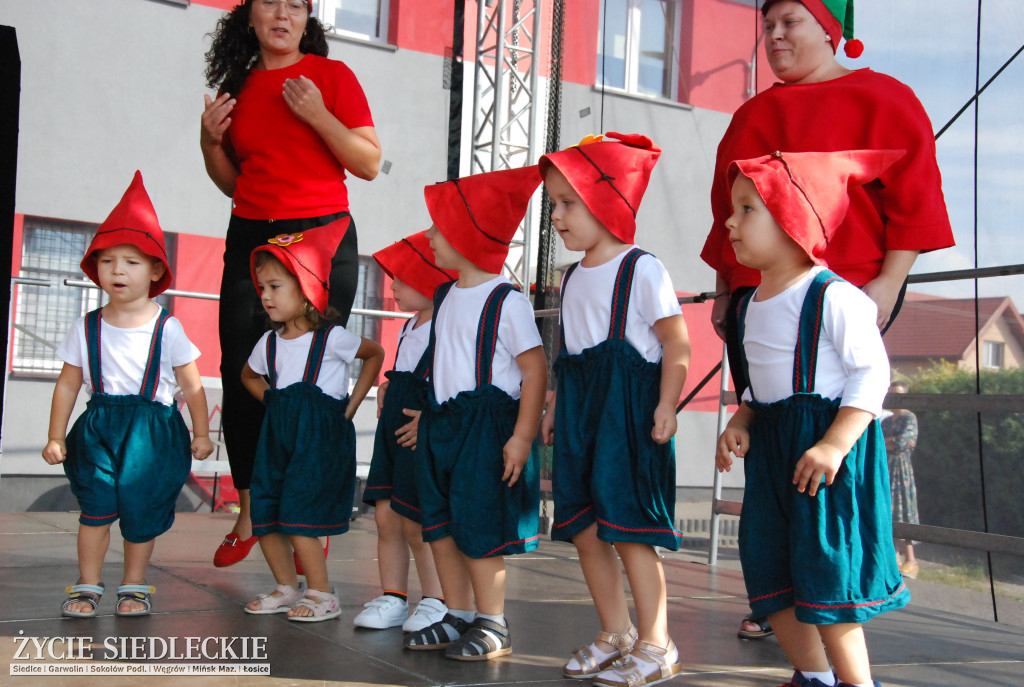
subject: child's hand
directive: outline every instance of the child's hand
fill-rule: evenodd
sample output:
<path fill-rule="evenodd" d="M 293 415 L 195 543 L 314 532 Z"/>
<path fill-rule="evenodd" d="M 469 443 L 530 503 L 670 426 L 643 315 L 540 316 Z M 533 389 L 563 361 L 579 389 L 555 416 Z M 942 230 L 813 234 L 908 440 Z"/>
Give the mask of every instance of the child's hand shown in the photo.
<path fill-rule="evenodd" d="M 212 454 L 214 450 L 214 446 L 211 440 L 206 436 L 193 437 L 191 444 L 191 452 L 194 459 L 200 461 L 204 460 Z"/>
<path fill-rule="evenodd" d="M 376 398 L 377 406 L 377 418 L 380 419 L 384 403 L 385 394 L 389 384 L 389 379 L 378 386 Z"/>
<path fill-rule="evenodd" d="M 821 484 L 831 485 L 837 472 L 843 461 L 845 454 L 829 444 L 819 442 L 806 451 L 796 465 L 793 481 L 800 493 L 807 491 L 810 496 L 815 496 Z"/>
<path fill-rule="evenodd" d="M 533 442 L 525 440 L 513 435 L 504 446 L 503 453 L 504 465 L 505 469 L 502 477 L 502 481 L 507 481 L 510 488 L 517 482 L 520 475 L 529 458 Z"/>
<path fill-rule="evenodd" d="M 413 418 L 410 422 L 396 430 L 397 443 L 401 446 L 414 450 L 416 449 L 419 419 L 421 414 L 421 410 L 403 409 L 403 413 L 407 416 Z"/>
<path fill-rule="evenodd" d="M 733 463 L 732 456 L 734 455 L 738 458 L 744 458 L 750 439 L 748 430 L 744 427 L 730 425 L 724 430 L 717 443 L 716 456 L 716 466 L 719 472 L 730 472 Z"/>
<path fill-rule="evenodd" d="M 51 465 L 63 463 L 65 461 L 67 452 L 65 440 L 50 439 L 42 451 L 42 456 L 47 463 Z"/>
<path fill-rule="evenodd" d="M 656 409 L 654 415 L 654 425 L 652 431 L 652 437 L 657 444 L 664 444 L 668 442 L 676 432 L 677 428 L 677 419 L 674 405 L 659 404 Z"/>
<path fill-rule="evenodd" d="M 554 407 L 549 407 L 542 420 L 541 427 L 541 436 L 543 443 L 547 446 L 553 446 L 554 430 Z"/>

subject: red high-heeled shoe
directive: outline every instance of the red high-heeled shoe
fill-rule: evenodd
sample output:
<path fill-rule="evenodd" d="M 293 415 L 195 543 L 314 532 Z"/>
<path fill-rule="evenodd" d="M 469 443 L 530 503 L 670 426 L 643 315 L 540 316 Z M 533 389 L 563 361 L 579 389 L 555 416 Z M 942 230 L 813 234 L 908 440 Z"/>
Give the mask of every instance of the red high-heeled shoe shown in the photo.
<path fill-rule="evenodd" d="M 233 565 L 244 559 L 249 553 L 258 540 L 258 536 L 252 536 L 248 539 L 242 540 L 237 533 L 231 532 L 224 539 L 217 549 L 213 559 L 213 563 L 215 567 L 225 567 Z"/>

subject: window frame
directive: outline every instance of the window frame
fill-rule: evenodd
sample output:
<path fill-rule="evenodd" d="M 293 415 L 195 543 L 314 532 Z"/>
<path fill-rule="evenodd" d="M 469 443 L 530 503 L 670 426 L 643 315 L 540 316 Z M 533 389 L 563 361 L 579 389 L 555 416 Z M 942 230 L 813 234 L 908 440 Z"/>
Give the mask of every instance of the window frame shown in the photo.
<path fill-rule="evenodd" d="M 377 21 L 378 35 L 371 35 L 336 26 L 334 22 L 326 20 L 327 6 L 326 0 L 314 0 L 313 14 L 323 25 L 328 36 L 335 36 L 345 38 L 361 40 L 379 44 L 390 44 L 390 9 L 391 0 L 376 0 L 378 4 Z M 331 7 L 335 7 L 332 2 Z"/>
<path fill-rule="evenodd" d="M 600 65 L 605 55 L 604 48 L 607 43 L 604 24 L 606 15 L 605 11 L 607 0 L 601 0 L 597 45 L 597 66 L 595 70 L 595 88 L 624 93 L 641 98 L 678 102 L 680 70 L 679 57 L 679 48 L 682 35 L 682 0 L 657 0 L 661 3 L 672 7 L 672 16 L 668 18 L 672 23 L 671 43 L 668 47 L 668 53 L 664 63 L 668 71 L 669 93 L 658 95 L 644 93 L 639 90 L 640 58 L 640 42 L 644 0 L 626 0 L 626 39 L 624 63 L 624 83 L 621 87 L 607 83 L 606 75 Z"/>

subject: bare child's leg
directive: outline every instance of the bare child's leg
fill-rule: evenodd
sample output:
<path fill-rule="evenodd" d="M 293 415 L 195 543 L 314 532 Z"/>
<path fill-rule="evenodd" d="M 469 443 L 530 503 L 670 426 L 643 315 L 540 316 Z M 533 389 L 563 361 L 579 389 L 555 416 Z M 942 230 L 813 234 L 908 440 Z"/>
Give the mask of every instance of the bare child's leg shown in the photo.
<path fill-rule="evenodd" d="M 852 684 L 870 684 L 872 680 L 866 641 L 862 625 L 854 623 L 817 626 L 817 630 L 833 663 L 836 676 L 841 681 Z"/>
<path fill-rule="evenodd" d="M 286 536 L 279 533 L 271 533 L 260 537 L 260 548 L 277 583 L 281 585 L 287 585 L 297 588 L 298 582 L 292 555 L 292 548 Z M 256 599 L 248 603 L 249 610 L 259 610 L 261 606 L 260 600 Z M 283 596 L 280 592 L 275 590 L 270 596 L 277 597 Z"/>
<path fill-rule="evenodd" d="M 614 634 L 625 633 L 631 626 L 621 567 L 618 556 L 612 545 L 599 539 L 597 535 L 597 527 L 596 522 L 572 538 L 579 556 L 582 571 L 601 623 L 602 631 Z M 596 642 L 597 647 L 606 653 L 614 652 L 617 648 L 604 642 Z"/>
<path fill-rule="evenodd" d="M 830 671 L 829 661 L 822 643 L 822 638 L 817 627 L 796 620 L 794 607 L 783 610 L 768 617 L 781 647 L 795 669 L 804 672 L 826 673 Z"/>
<path fill-rule="evenodd" d="M 144 584 L 146 580 L 146 571 L 155 547 L 155 539 L 142 543 L 135 543 L 124 541 L 124 573 L 121 585 L 136 584 Z M 145 611 L 146 607 L 141 601 L 127 598 L 119 602 L 118 608 L 121 612 L 128 613 Z"/>
<path fill-rule="evenodd" d="M 431 550 L 442 590 L 449 609 L 472 613 L 474 609 L 473 590 L 470 576 L 462 555 L 458 550 L 451 536 L 430 543 Z"/>
<path fill-rule="evenodd" d="M 405 543 L 412 552 L 423 597 L 445 598 L 439 578 L 432 551 L 430 545 L 422 541 L 422 526 L 407 518 L 397 516 L 401 521 Z"/>
<path fill-rule="evenodd" d="M 318 538 L 296 535 L 288 535 L 287 539 L 303 567 L 308 590 L 315 590 L 329 594 L 333 592 L 329 582 L 327 569 L 323 546 Z M 288 616 L 309 617 L 315 614 L 308 606 L 297 605 L 288 611 Z M 306 595 L 314 602 L 321 601 L 317 597 Z M 294 568 L 290 567 L 290 571 L 294 576 Z"/>
<path fill-rule="evenodd" d="M 246 540 L 252 537 L 252 525 L 250 511 L 250 489 L 239 489 L 237 493 L 239 497 L 239 510 L 233 530 L 242 540 Z"/>
<path fill-rule="evenodd" d="M 409 567 L 409 552 L 403 534 L 403 518 L 393 511 L 390 506 L 390 500 L 378 500 L 375 505 L 374 517 L 377 528 L 378 538 L 377 542 L 378 568 L 383 591 L 395 591 L 403 593 L 407 591 Z"/>
<path fill-rule="evenodd" d="M 619 542 L 614 545 L 623 562 L 636 608 L 638 636 L 640 640 L 664 648 L 668 646 L 669 640 L 667 628 L 667 593 L 664 572 L 660 559 L 652 546 L 645 544 L 625 542 Z"/>
<path fill-rule="evenodd" d="M 80 575 L 80 583 L 84 584 L 99 585 L 101 581 L 103 564 L 110 539 L 110 525 L 94 526 L 80 524 L 77 540 L 77 547 Z M 83 601 L 79 601 L 68 606 L 69 611 L 79 613 L 91 611 L 91 605 Z"/>
<path fill-rule="evenodd" d="M 478 612 L 490 616 L 502 616 L 504 612 L 506 577 L 506 570 L 504 557 L 498 556 L 476 559 L 472 558 L 462 555 L 469 572 L 473 593 L 475 597 Z"/>

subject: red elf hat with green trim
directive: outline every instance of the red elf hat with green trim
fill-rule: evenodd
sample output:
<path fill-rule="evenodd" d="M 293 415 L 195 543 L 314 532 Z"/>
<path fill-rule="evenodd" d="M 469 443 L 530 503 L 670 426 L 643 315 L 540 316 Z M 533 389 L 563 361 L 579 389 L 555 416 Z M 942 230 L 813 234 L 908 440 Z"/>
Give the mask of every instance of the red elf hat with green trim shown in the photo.
<path fill-rule="evenodd" d="M 847 41 L 844 47 L 845 54 L 851 58 L 857 58 L 863 53 L 864 45 L 860 40 L 854 38 L 854 0 L 796 0 L 805 6 L 821 25 L 829 36 L 833 47 L 833 52 L 837 51 L 841 36 Z M 775 4 L 780 0 L 765 0 L 761 10 L 763 15 L 771 5 Z"/>
<path fill-rule="evenodd" d="M 543 176 L 553 166 L 561 172 L 593 215 L 616 237 L 629 244 L 633 244 L 636 230 L 636 214 L 661 150 L 650 138 L 641 135 L 608 132 L 607 137 L 587 136 L 580 143 L 565 150 L 541 156 L 539 164 Z"/>
<path fill-rule="evenodd" d="M 541 181 L 537 165 L 487 172 L 426 186 L 424 192 L 427 208 L 433 222 L 442 235 L 455 250 L 479 268 L 491 273 L 500 273 L 508 253 L 510 243 L 528 208 L 531 197 Z"/>
<path fill-rule="evenodd" d="M 256 269 L 257 254 L 267 252 L 275 257 L 297 278 L 302 292 L 310 303 L 323 315 L 326 311 L 330 289 L 329 280 L 332 260 L 351 222 L 351 217 L 345 216 L 326 225 L 296 233 L 279 235 L 269 239 L 267 243 L 254 249 L 250 258 L 250 269 L 254 284 L 259 291 Z"/>
<path fill-rule="evenodd" d="M 403 282 L 427 298 L 432 298 L 437 287 L 441 284 L 458 278 L 457 274 L 449 272 L 437 266 L 425 230 L 403 239 L 371 255 L 390 278 Z"/>
<path fill-rule="evenodd" d="M 778 152 L 752 159 L 732 162 L 729 168 L 730 186 L 739 173 L 751 179 L 770 213 L 783 230 L 800 245 L 815 264 L 824 265 L 823 255 L 829 242 L 846 215 L 849 205 L 849 187 L 863 185 L 878 178 L 895 162 L 905 155 L 906 150 L 853 150 L 851 151 L 788 153 Z"/>
<path fill-rule="evenodd" d="M 95 283 L 99 285 L 98 269 L 94 253 L 99 250 L 125 244 L 133 245 L 148 256 L 161 262 L 165 269 L 163 276 L 150 285 L 149 296 L 154 297 L 166 290 L 172 281 L 172 275 L 166 251 L 163 232 L 159 224 L 153 204 L 144 186 L 141 172 L 137 170 L 131 183 L 120 201 L 107 218 L 98 228 L 80 264 L 82 271 Z"/>

